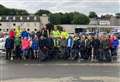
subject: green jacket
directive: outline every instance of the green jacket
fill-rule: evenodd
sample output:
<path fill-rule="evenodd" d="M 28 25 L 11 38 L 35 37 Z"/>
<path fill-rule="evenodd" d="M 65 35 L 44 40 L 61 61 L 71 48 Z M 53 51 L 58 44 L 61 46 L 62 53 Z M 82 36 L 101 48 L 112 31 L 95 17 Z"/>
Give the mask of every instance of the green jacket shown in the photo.
<path fill-rule="evenodd" d="M 104 49 L 108 49 L 109 47 L 109 41 L 108 40 L 104 40 L 102 43 L 103 50 Z"/>
<path fill-rule="evenodd" d="M 14 41 L 15 45 L 16 46 L 20 46 L 21 45 L 21 41 L 19 37 L 16 37 Z"/>

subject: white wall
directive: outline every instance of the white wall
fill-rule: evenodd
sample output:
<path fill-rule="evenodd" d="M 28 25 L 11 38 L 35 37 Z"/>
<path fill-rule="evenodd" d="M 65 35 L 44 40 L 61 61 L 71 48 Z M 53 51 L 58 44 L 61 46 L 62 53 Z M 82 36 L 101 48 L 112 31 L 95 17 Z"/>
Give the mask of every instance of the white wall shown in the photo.
<path fill-rule="evenodd" d="M 0 22 L 1 24 L 0 28 L 3 30 L 9 29 L 12 28 L 16 28 L 18 26 L 22 27 L 20 28 L 24 28 L 28 29 L 29 27 L 30 31 L 34 31 L 34 29 L 35 29 L 39 30 L 40 28 L 40 22 Z M 13 24 L 16 24 L 14 27 Z"/>

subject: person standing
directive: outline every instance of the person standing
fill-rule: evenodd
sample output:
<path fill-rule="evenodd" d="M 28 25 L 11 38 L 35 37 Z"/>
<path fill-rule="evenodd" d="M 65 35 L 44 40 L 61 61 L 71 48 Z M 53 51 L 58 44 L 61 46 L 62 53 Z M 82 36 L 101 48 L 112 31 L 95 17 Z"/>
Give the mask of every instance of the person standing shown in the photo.
<path fill-rule="evenodd" d="M 9 33 L 10 40 L 11 38 L 13 40 L 15 37 L 15 32 L 13 28 L 12 28 Z"/>
<path fill-rule="evenodd" d="M 71 37 L 73 36 L 69 36 L 66 42 L 66 48 L 67 46 L 66 51 L 65 59 L 66 57 L 66 59 L 70 57 L 72 57 L 71 53 L 72 55 L 72 50 L 74 42 L 73 38 Z"/>
<path fill-rule="evenodd" d="M 98 52 L 99 52 L 100 41 L 97 36 L 94 36 L 92 43 L 93 53 L 93 59 L 96 60 L 98 59 L 98 54 L 99 56 Z"/>
<path fill-rule="evenodd" d="M 81 36 L 80 45 L 80 52 L 81 56 L 80 59 L 83 59 L 81 60 L 85 59 L 86 50 L 85 43 L 85 36 L 83 35 Z"/>
<path fill-rule="evenodd" d="M 9 33 L 9 37 L 11 42 L 10 46 L 11 44 L 11 60 L 13 60 L 13 56 L 14 44 L 15 32 L 13 28 L 12 28 Z"/>
<path fill-rule="evenodd" d="M 112 42 L 112 49 L 111 53 L 112 57 L 117 57 L 117 52 L 119 44 L 119 42 L 116 36 L 114 36 L 114 38 Z"/>
<path fill-rule="evenodd" d="M 49 32 L 47 28 L 45 26 L 42 30 L 42 35 L 47 38 L 49 36 Z"/>
<path fill-rule="evenodd" d="M 38 38 L 35 34 L 35 36 L 32 40 L 32 44 L 31 47 L 33 51 L 33 55 L 35 59 L 39 59 L 38 58 L 39 44 Z"/>
<path fill-rule="evenodd" d="M 60 35 L 60 31 L 56 28 L 54 28 L 54 30 L 52 32 L 53 39 L 54 43 L 54 47 L 58 47 L 60 43 L 59 44 Z"/>
<path fill-rule="evenodd" d="M 14 42 L 15 53 L 16 59 L 21 59 L 21 38 L 19 37 L 15 37 Z"/>
<path fill-rule="evenodd" d="M 15 33 L 15 37 L 20 37 L 21 35 L 22 30 L 21 29 L 19 25 L 17 28 L 16 26 Z"/>
<path fill-rule="evenodd" d="M 107 61 L 105 62 L 110 62 L 111 60 L 111 55 L 109 51 L 110 47 L 109 49 L 109 37 L 106 35 L 105 35 L 102 43 L 103 51 L 103 60 Z"/>
<path fill-rule="evenodd" d="M 26 36 L 24 39 L 23 37 L 21 42 L 22 50 L 22 58 L 25 60 L 28 55 L 28 53 L 30 46 L 30 41 Z"/>
<path fill-rule="evenodd" d="M 26 28 L 24 28 L 21 34 L 21 38 L 25 39 L 23 38 L 29 38 L 30 36 L 30 34 L 24 29 Z"/>
<path fill-rule="evenodd" d="M 86 50 L 85 59 L 87 60 L 91 60 L 92 56 L 92 37 L 89 35 L 88 35 L 85 41 Z"/>
<path fill-rule="evenodd" d="M 8 37 L 5 42 L 6 55 L 6 60 L 12 60 L 11 53 L 12 55 L 12 51 L 14 48 L 14 42 L 10 39 L 12 38 Z"/>
<path fill-rule="evenodd" d="M 63 30 L 60 35 L 62 39 L 63 38 L 67 39 L 69 35 L 68 32 L 67 32 L 64 30 Z"/>

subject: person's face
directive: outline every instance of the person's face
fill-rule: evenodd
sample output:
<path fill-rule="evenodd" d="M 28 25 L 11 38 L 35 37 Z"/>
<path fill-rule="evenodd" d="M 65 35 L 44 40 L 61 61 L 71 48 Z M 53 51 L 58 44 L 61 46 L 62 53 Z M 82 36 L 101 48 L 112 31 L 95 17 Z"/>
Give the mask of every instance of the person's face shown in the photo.
<path fill-rule="evenodd" d="M 96 36 L 94 36 L 94 39 L 98 39 L 98 37 Z"/>
<path fill-rule="evenodd" d="M 91 36 L 86 37 L 90 40 L 91 40 Z"/>
<path fill-rule="evenodd" d="M 41 36 L 41 40 L 42 39 L 45 37 Z"/>
<path fill-rule="evenodd" d="M 55 27 L 54 30 L 57 30 L 57 27 Z"/>

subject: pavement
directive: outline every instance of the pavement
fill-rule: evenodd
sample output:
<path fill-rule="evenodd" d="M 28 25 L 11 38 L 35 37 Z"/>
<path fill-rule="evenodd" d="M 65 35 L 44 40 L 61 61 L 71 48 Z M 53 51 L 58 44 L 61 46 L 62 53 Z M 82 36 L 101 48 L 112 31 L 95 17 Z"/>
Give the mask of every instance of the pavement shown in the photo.
<path fill-rule="evenodd" d="M 30 63 L 26 62 L 18 63 L 20 62 L 14 63 L 12 63 L 3 59 L 4 58 L 0 58 L 0 82 L 120 82 L 120 64 L 119 62 L 109 63 L 97 63 L 89 62 L 91 63 L 85 62 L 84 63 L 78 62 L 70 62 L 72 61 L 66 62 L 62 62 L 58 61 L 54 62 L 48 62 L 50 61 L 43 63 L 42 62 L 36 63 Z M 120 50 L 119 51 L 118 56 L 119 57 L 120 57 Z M 119 59 L 118 57 L 118 62 L 120 59 L 120 58 Z"/>

